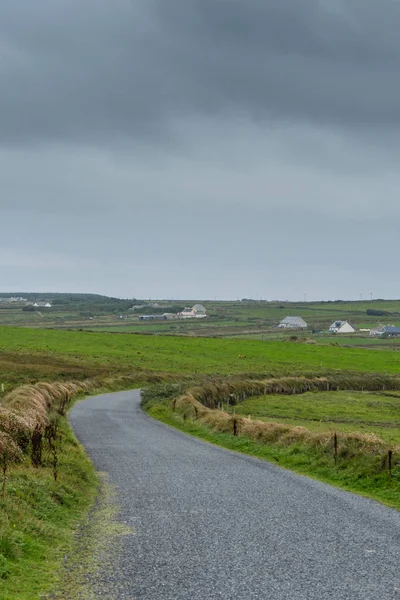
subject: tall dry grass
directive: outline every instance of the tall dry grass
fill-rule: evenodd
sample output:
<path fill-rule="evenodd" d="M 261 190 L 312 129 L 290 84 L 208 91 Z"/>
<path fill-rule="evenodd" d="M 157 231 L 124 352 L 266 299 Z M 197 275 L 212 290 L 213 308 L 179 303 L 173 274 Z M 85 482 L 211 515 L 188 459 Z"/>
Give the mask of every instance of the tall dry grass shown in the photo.
<path fill-rule="evenodd" d="M 275 394 L 289 395 L 294 394 L 300 394 L 311 391 L 377 391 L 400 390 L 400 377 L 390 375 L 338 373 L 325 376 L 301 375 L 303 376 L 271 377 L 263 379 L 235 379 L 207 382 L 191 388 L 191 394 L 205 406 L 209 408 L 217 408 L 222 401 L 234 405 L 252 396 Z"/>
<path fill-rule="evenodd" d="M 54 415 L 60 416 L 65 414 L 74 396 L 90 389 L 96 385 L 96 381 L 61 382 L 42 382 L 30 385 L 24 385 L 16 388 L 4 397 L 0 406 L 0 459 L 3 471 L 3 494 L 8 470 L 11 464 L 29 454 L 33 465 L 37 467 L 42 464 L 43 439 L 51 424 L 55 419 Z"/>
<path fill-rule="evenodd" d="M 312 432 L 303 427 L 277 423 L 260 421 L 228 413 L 221 408 L 225 404 L 234 405 L 252 396 L 272 394 L 299 394 L 310 391 L 335 391 L 339 390 L 368 391 L 400 390 L 400 378 L 394 376 L 337 374 L 324 377 L 313 377 L 309 376 L 243 380 L 214 381 L 195 386 L 179 397 L 174 399 L 172 406 L 174 411 L 178 411 L 184 418 L 196 420 L 217 432 L 242 435 L 261 443 L 288 446 L 295 444 L 305 445 L 324 452 L 332 452 L 334 441 L 331 432 Z M 390 450 L 385 441 L 376 435 L 370 433 L 348 432 L 340 432 L 338 450 L 339 456 L 355 456 L 360 455 L 379 456 L 384 455 Z M 393 451 L 400 453 L 400 447 L 395 447 Z"/>
<path fill-rule="evenodd" d="M 132 373 L 114 376 L 104 376 L 83 380 L 44 382 L 22 385 L 14 389 L 1 399 L 0 406 L 0 462 L 3 472 L 3 490 L 5 490 L 5 483 L 10 465 L 29 457 L 34 467 L 40 467 L 43 462 L 43 450 L 45 441 L 50 452 L 54 478 L 57 479 L 59 422 L 59 418 L 65 414 L 76 396 L 105 389 L 109 390 L 126 389 L 142 381 L 152 383 L 167 383 L 186 378 L 171 374 L 140 371 L 132 371 Z"/>

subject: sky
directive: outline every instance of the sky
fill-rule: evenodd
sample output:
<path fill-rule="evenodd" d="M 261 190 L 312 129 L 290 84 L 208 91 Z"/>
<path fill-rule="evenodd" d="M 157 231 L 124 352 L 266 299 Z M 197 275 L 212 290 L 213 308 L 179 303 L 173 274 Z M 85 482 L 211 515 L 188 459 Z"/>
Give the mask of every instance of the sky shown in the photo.
<path fill-rule="evenodd" d="M 121 297 L 215 299 L 255 298 L 289 300 L 320 299 L 400 298 L 398 259 L 400 211 L 400 2 L 394 0 L 145 0 L 1 0 L 0 9 L 0 291 L 91 292 Z"/>

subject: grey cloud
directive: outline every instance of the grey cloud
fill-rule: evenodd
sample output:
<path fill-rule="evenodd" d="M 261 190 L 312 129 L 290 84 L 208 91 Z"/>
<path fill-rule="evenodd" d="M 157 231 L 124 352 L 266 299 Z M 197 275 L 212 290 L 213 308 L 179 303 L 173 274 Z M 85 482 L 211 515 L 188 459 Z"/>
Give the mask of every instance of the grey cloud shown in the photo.
<path fill-rule="evenodd" d="M 389 0 L 278 0 L 2 0 L 0 4 L 0 220 L 2 227 L 0 262 L 2 288 L 15 290 L 94 291 L 118 295 L 190 297 L 196 298 L 258 296 L 269 298 L 316 298 L 359 297 L 360 291 L 382 296 L 398 296 L 395 277 L 399 218 L 397 161 L 400 114 L 399 43 L 400 5 Z"/>
<path fill-rule="evenodd" d="M 398 127 L 400 120 L 400 42 L 398 36 L 400 24 L 400 5 L 391 1 L 354 0 L 350 2 L 311 0 L 148 0 L 88 0 L 84 3 L 77 0 L 19 0 L 3 0 L 0 10 L 0 143 L 57 140 L 98 144 L 123 139 L 155 139 L 171 136 L 170 125 L 177 118 L 206 115 L 231 117 L 243 115 L 260 120 L 306 121 L 359 129 Z"/>

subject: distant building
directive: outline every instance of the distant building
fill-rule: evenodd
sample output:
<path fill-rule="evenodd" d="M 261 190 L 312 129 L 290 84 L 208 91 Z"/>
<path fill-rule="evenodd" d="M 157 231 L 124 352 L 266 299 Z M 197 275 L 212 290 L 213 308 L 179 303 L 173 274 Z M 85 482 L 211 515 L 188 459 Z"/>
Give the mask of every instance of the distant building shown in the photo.
<path fill-rule="evenodd" d="M 35 302 L 33 305 L 34 307 L 39 308 L 50 308 L 53 306 L 48 302 Z"/>
<path fill-rule="evenodd" d="M 202 315 L 200 314 L 206 315 L 206 308 L 201 304 L 195 304 L 192 308 L 192 310 L 196 312 L 197 315 Z"/>
<path fill-rule="evenodd" d="M 370 332 L 370 336 L 375 337 L 377 337 L 383 335 L 384 331 L 384 326 L 380 325 L 374 329 L 371 329 Z"/>
<path fill-rule="evenodd" d="M 196 315 L 192 309 L 188 307 L 186 307 L 182 312 L 178 313 L 178 317 L 186 319 L 189 318 L 195 318 Z"/>
<path fill-rule="evenodd" d="M 279 328 L 292 329 L 290 328 L 296 329 L 307 328 L 308 326 L 306 322 L 300 317 L 287 316 L 282 320 L 278 326 Z"/>
<path fill-rule="evenodd" d="M 166 317 L 162 314 L 153 314 L 151 315 L 141 315 L 140 314 L 139 319 L 143 321 L 162 320 L 166 320 Z"/>
<path fill-rule="evenodd" d="M 338 320 L 333 323 L 329 328 L 329 332 L 334 333 L 353 333 L 355 332 L 355 328 L 347 321 Z"/>
<path fill-rule="evenodd" d="M 4 297 L 0 298 L 0 302 L 7 303 L 14 303 L 19 302 L 17 303 L 27 302 L 27 299 L 22 297 Z"/>
<path fill-rule="evenodd" d="M 386 326 L 381 326 L 375 329 L 376 330 L 371 330 L 370 335 L 376 337 L 386 336 L 389 337 L 400 337 L 400 327 L 397 327 L 392 325 L 388 325 Z"/>
<path fill-rule="evenodd" d="M 200 304 L 195 304 L 192 308 L 186 307 L 183 312 L 178 313 L 178 317 L 183 318 L 203 318 L 207 317 L 206 310 L 204 306 Z"/>

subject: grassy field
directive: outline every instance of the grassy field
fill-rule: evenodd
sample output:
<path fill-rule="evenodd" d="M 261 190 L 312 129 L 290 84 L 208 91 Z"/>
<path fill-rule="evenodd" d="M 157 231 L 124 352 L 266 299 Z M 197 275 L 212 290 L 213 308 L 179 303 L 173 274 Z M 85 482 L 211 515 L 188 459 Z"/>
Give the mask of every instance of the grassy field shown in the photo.
<path fill-rule="evenodd" d="M 44 356 L 46 360 L 58 360 L 87 369 L 94 367 L 112 371 L 132 368 L 181 373 L 226 373 L 257 372 L 262 373 L 300 371 L 324 371 L 334 369 L 369 372 L 400 373 L 400 353 L 389 350 L 381 351 L 333 346 L 321 346 L 275 341 L 253 341 L 229 339 L 189 338 L 111 334 L 86 332 L 43 330 L 2 327 L 0 331 L 0 356 L 18 355 L 18 365 L 32 361 L 41 362 Z"/>
<path fill-rule="evenodd" d="M 248 398 L 234 407 L 235 413 L 270 422 L 277 422 L 304 427 L 311 431 L 348 431 L 373 432 L 391 444 L 400 445 L 400 392 L 388 392 L 384 395 L 370 392 L 312 392 L 296 395 L 272 395 Z M 233 407 L 228 410 L 233 411 Z"/>

